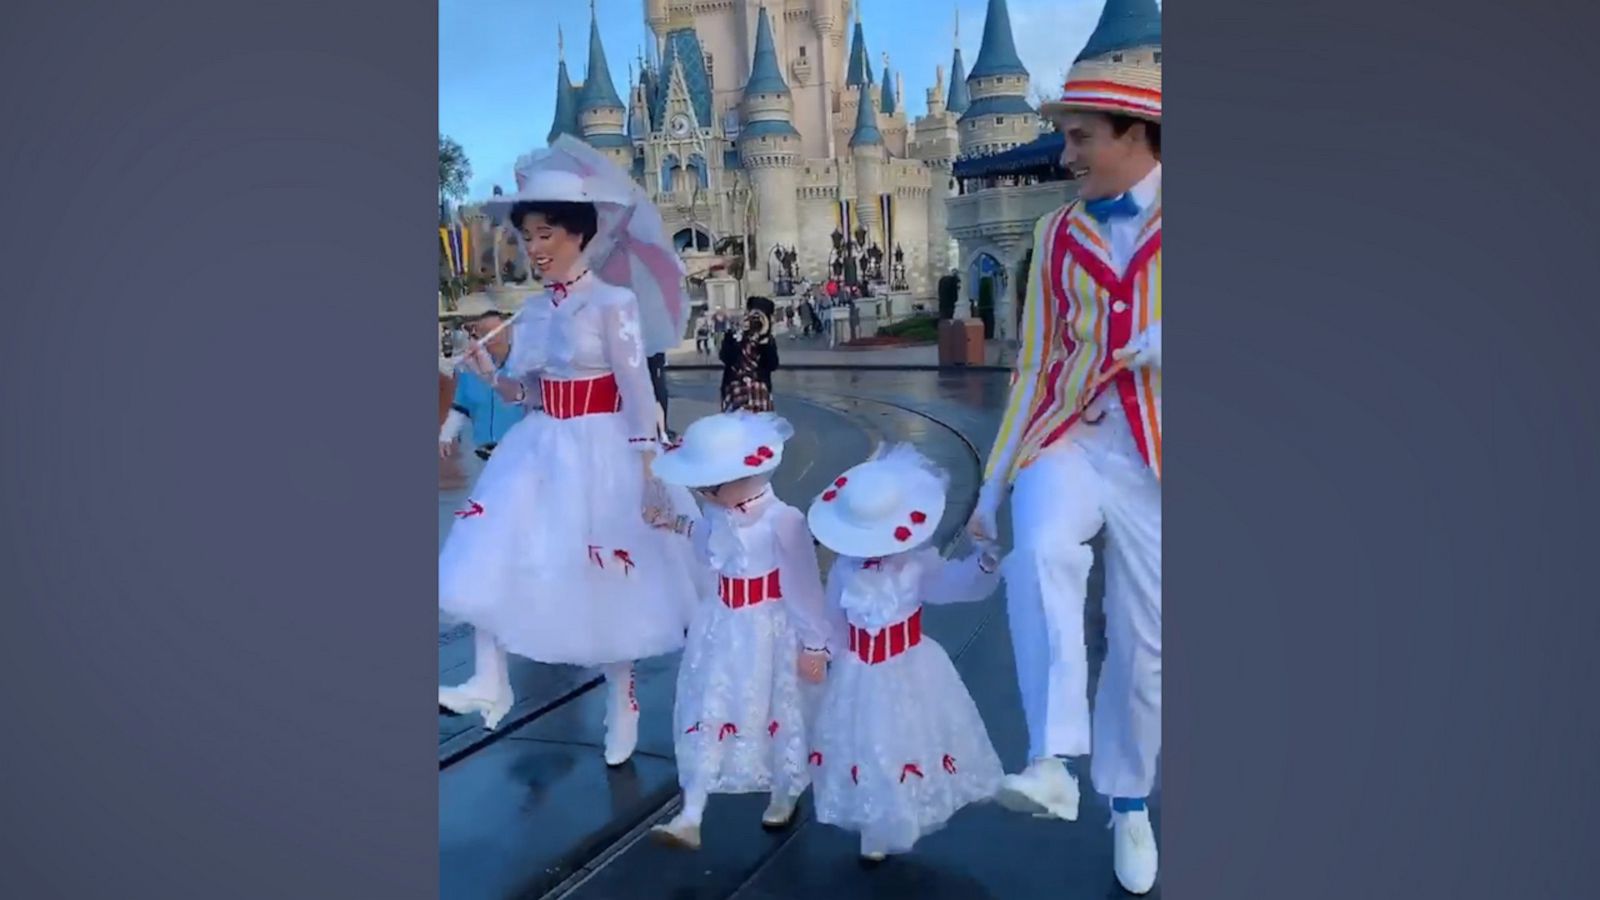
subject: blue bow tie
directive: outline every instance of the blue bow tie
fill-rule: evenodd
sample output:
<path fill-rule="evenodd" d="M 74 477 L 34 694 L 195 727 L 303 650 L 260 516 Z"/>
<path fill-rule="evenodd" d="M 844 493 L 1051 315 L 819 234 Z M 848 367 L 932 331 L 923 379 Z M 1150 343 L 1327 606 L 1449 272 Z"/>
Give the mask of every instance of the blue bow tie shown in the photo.
<path fill-rule="evenodd" d="M 1140 207 L 1128 192 L 1118 196 L 1085 201 L 1084 205 L 1085 211 L 1099 223 L 1104 224 L 1114 218 L 1132 218 L 1140 213 Z"/>

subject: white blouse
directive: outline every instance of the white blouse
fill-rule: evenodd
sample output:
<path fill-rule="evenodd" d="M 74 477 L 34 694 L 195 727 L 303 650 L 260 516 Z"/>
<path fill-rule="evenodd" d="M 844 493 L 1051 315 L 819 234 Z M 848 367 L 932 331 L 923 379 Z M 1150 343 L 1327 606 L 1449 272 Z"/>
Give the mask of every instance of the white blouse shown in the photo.
<path fill-rule="evenodd" d="M 512 349 L 506 367 L 508 375 L 530 384 L 530 396 L 537 396 L 539 379 L 565 380 L 594 378 L 614 372 L 622 399 L 622 414 L 629 424 L 630 439 L 653 439 L 657 437 L 657 401 L 646 363 L 641 334 L 638 302 L 632 290 L 602 282 L 594 273 L 586 273 L 569 286 L 567 296 L 557 301 L 550 290 L 529 299 L 513 333 Z"/>
<path fill-rule="evenodd" d="M 693 543 L 702 561 L 718 573 L 729 578 L 756 578 L 776 569 L 780 571 L 781 600 L 803 645 L 812 650 L 826 650 L 839 623 L 831 622 L 825 603 L 816 551 L 803 512 L 775 497 L 769 485 L 762 493 L 739 508 L 726 508 L 708 504 L 692 530 Z"/>
<path fill-rule="evenodd" d="M 922 606 L 974 602 L 987 598 L 999 585 L 1001 576 L 998 570 L 986 573 L 981 566 L 982 553 L 974 552 L 962 559 L 946 560 L 931 546 L 873 561 L 842 556 L 837 559 L 827 579 L 827 607 L 840 611 L 849 624 L 868 631 L 875 631 L 906 619 Z"/>

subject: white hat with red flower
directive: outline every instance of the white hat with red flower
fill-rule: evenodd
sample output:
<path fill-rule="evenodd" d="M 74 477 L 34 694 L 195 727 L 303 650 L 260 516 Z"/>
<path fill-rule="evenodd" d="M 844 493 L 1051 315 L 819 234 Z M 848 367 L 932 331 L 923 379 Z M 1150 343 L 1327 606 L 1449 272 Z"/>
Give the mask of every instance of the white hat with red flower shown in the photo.
<path fill-rule="evenodd" d="M 882 450 L 871 459 L 846 471 L 818 496 L 807 511 L 811 532 L 823 545 L 843 555 L 864 558 L 884 557 L 918 548 L 933 537 L 944 513 L 949 479 L 944 471 L 909 444 L 900 444 Z"/>
<path fill-rule="evenodd" d="M 791 424 L 777 414 L 736 411 L 708 416 L 691 423 L 678 441 L 656 456 L 652 468 L 657 478 L 667 483 L 691 488 L 715 486 L 775 471 L 781 462 L 784 444 L 794 433 Z"/>

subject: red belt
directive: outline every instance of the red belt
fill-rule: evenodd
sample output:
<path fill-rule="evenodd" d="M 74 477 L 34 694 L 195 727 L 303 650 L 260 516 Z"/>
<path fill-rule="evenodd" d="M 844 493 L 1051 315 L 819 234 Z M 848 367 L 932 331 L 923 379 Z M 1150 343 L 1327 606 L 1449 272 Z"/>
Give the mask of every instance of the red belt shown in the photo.
<path fill-rule="evenodd" d="M 593 378 L 576 380 L 541 379 L 541 392 L 545 413 L 555 418 L 566 419 L 592 414 L 613 413 L 619 412 L 622 407 L 620 391 L 614 373 Z"/>
<path fill-rule="evenodd" d="M 719 596 L 728 608 L 737 609 L 758 604 L 767 600 L 777 600 L 782 596 L 778 569 L 765 575 L 752 578 L 731 578 L 724 576 L 720 578 Z"/>
<path fill-rule="evenodd" d="M 849 625 L 849 648 L 866 664 L 877 664 L 899 655 L 920 643 L 922 611 L 921 607 L 906 619 L 880 630 L 875 637 L 872 632 Z"/>

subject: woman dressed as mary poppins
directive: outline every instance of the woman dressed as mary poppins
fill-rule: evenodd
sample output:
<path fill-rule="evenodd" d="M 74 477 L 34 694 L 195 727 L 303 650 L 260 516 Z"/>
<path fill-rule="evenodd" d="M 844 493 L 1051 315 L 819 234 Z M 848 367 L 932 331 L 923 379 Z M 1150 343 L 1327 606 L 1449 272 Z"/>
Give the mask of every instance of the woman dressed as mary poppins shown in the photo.
<path fill-rule="evenodd" d="M 635 748 L 639 711 L 634 692 L 633 661 L 680 650 L 693 606 L 702 594 L 701 570 L 687 544 L 648 525 L 647 512 L 696 510 L 688 491 L 663 487 L 650 472 L 665 429 L 646 365 L 647 356 L 674 345 L 687 319 L 681 265 L 662 231 L 659 214 L 621 168 L 568 136 L 518 162 L 516 196 L 497 198 L 547 288 L 518 313 L 510 359 L 498 372 L 475 345 L 468 359 L 507 401 L 526 403 L 529 414 L 502 437 L 439 553 L 440 607 L 448 619 L 471 623 L 476 629 L 475 672 L 466 683 L 439 689 L 440 707 L 457 714 L 482 714 L 486 728 L 495 728 L 513 704 L 507 652 L 541 662 L 600 668 L 609 684 L 604 757 L 613 766 L 628 760 Z"/>

